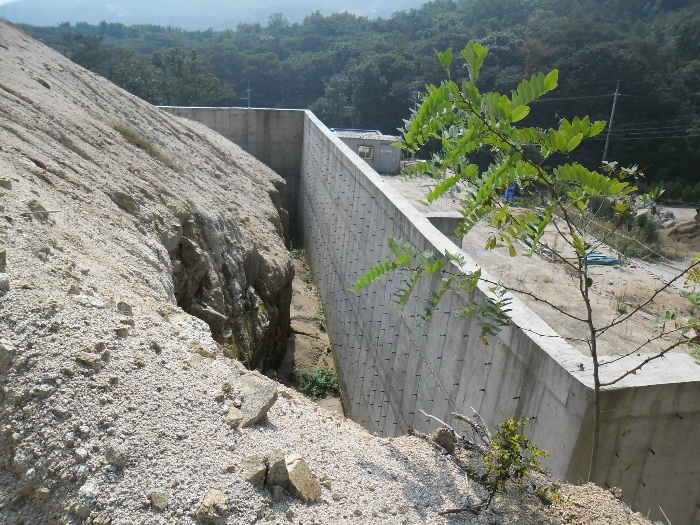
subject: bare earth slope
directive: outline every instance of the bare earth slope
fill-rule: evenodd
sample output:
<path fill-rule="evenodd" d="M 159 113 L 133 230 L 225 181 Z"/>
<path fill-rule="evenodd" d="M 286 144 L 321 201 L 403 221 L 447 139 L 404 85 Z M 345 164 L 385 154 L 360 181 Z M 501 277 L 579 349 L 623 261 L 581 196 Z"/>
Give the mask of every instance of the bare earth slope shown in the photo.
<path fill-rule="evenodd" d="M 81 292 L 106 303 L 123 295 L 171 302 L 207 322 L 220 343 L 234 343 L 244 357 L 253 352 L 252 365 L 282 357 L 286 342 L 293 269 L 281 236 L 286 213 L 281 217 L 273 203 L 281 205 L 285 181 L 216 133 L 194 123 L 173 118 L 5 25 L 0 34 L 0 107 L 1 173 L 7 187 L 2 189 L 5 214 L 0 240 L 8 246 L 9 269 L 15 289 L 42 288 L 47 280 L 62 303 L 67 301 L 66 292 L 73 283 Z M 131 143 L 124 135 L 148 142 L 154 155 Z M 26 215 L 38 205 L 59 213 Z M 91 268 L 86 276 L 77 267 Z"/>
<path fill-rule="evenodd" d="M 246 381 L 267 381 L 255 373 L 244 374 L 240 362 L 223 357 L 218 341 L 263 367 L 281 355 L 286 341 L 293 268 L 282 239 L 285 217 L 274 205 L 283 202 L 283 180 L 228 142 L 198 124 L 174 119 L 86 71 L 0 21 L 0 524 L 75 524 L 108 525 L 204 523 L 200 516 L 215 518 L 209 523 L 503 523 L 642 524 L 643 520 L 599 488 L 565 486 L 566 502 L 547 509 L 531 498 L 496 498 L 496 514 L 440 516 L 436 513 L 484 498 L 484 491 L 424 441 L 412 437 L 376 439 L 350 421 L 324 411 L 291 390 L 278 386 L 281 395 L 260 422 L 242 430 L 226 424 L 232 392 Z M 306 504 L 284 493 L 273 500 L 267 488 L 253 486 L 241 478 L 242 458 L 275 450 L 302 455 L 323 482 L 319 503 Z M 196 513 L 209 491 L 219 490 L 219 505 Z M 243 399 L 243 411 L 255 395 Z M 151 153 L 132 144 L 140 141 Z"/>

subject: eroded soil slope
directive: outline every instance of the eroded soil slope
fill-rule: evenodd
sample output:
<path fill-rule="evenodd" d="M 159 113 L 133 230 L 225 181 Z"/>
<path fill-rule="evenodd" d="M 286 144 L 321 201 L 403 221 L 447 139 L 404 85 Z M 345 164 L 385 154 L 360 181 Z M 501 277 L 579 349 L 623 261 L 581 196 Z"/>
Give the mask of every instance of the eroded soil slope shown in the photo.
<path fill-rule="evenodd" d="M 8 248 L 8 266 L 14 290 L 43 289 L 48 282 L 64 303 L 67 290 L 74 284 L 71 303 L 107 303 L 124 295 L 169 302 L 206 321 L 216 340 L 256 366 L 275 365 L 285 351 L 293 269 L 282 238 L 287 213 L 275 207 L 282 204 L 285 188 L 283 179 L 229 142 L 199 124 L 173 118 L 3 24 L 0 28 L 0 161 L 4 214 L 0 242 Z M 44 209 L 55 213 L 35 213 Z"/>

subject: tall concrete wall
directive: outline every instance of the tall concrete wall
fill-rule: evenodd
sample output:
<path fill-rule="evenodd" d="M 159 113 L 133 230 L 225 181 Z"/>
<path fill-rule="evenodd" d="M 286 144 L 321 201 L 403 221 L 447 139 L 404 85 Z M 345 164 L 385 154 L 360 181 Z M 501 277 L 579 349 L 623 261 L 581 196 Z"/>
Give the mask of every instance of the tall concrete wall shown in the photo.
<path fill-rule="evenodd" d="M 162 109 L 174 115 L 199 122 L 216 131 L 268 166 L 284 178 L 287 184 L 286 199 L 286 207 L 290 217 L 290 230 L 293 235 L 300 233 L 296 222 L 297 212 L 299 171 L 301 163 L 304 112 L 297 110 L 278 110 L 272 109 L 171 107 L 165 106 Z"/>
<path fill-rule="evenodd" d="M 390 255 L 385 240 L 390 236 L 407 240 L 420 249 L 455 253 L 461 251 L 309 112 L 297 112 L 303 116 L 298 191 L 298 222 L 324 306 L 342 388 L 343 403 L 349 415 L 369 430 L 389 437 L 404 433 L 410 425 L 425 433 L 435 430 L 435 423 L 420 415 L 419 408 L 461 429 L 451 412 L 470 414 L 473 406 L 491 426 L 509 417 L 536 416 L 527 429 L 536 443 L 552 453 L 547 463 L 555 476 L 576 482 L 587 477 L 592 419 L 591 360 L 574 349 L 516 298 L 512 304 L 513 325 L 483 345 L 478 318 L 460 319 L 452 312 L 472 301 L 482 301 L 491 292 L 482 285 L 470 296 L 445 296 L 430 325 L 418 327 L 424 297 L 439 286 L 441 276 L 423 280 L 406 308 L 392 309 L 391 296 L 401 285 L 401 276 L 392 276 L 358 294 L 347 291 L 364 272 Z M 603 418 L 597 484 L 623 487 L 627 504 L 655 519 L 661 519 L 660 505 L 674 524 L 700 524 L 700 465 L 696 444 L 700 429 L 700 368 L 686 355 L 674 354 L 652 364 L 602 394 L 601 403 Z M 621 360 L 604 368 L 605 377 L 612 377 L 634 365 Z M 471 271 L 477 266 L 463 253 L 468 265 L 455 271 Z"/>

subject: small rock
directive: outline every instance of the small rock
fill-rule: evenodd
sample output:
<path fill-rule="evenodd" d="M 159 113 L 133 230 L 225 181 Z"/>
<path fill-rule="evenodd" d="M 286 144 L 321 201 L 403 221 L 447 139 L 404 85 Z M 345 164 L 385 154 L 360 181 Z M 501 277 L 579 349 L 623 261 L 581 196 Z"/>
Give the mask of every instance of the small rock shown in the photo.
<path fill-rule="evenodd" d="M 271 486 L 278 485 L 283 486 L 289 480 L 289 475 L 285 459 L 284 454 L 281 450 L 275 450 L 269 454 L 267 460 L 268 468 L 266 484 Z"/>
<path fill-rule="evenodd" d="M 128 458 L 127 449 L 125 445 L 116 440 L 112 440 L 107 443 L 104 453 L 107 462 L 117 468 L 121 468 L 126 465 Z"/>
<path fill-rule="evenodd" d="M 5 373 L 7 369 L 12 362 L 15 356 L 16 352 L 16 348 L 11 342 L 6 339 L 0 339 L 0 373 Z"/>
<path fill-rule="evenodd" d="M 230 381 L 224 381 L 224 382 L 221 387 L 222 391 L 226 393 L 227 393 L 231 392 L 232 388 L 232 385 Z"/>
<path fill-rule="evenodd" d="M 0 296 L 5 294 L 5 293 L 9 292 L 11 285 L 11 283 L 9 275 L 5 273 L 0 273 Z"/>
<path fill-rule="evenodd" d="M 150 348 L 157 354 L 159 354 L 162 352 L 162 348 L 158 342 L 154 341 L 153 340 L 150 344 Z"/>
<path fill-rule="evenodd" d="M 46 208 L 35 198 L 33 198 L 26 202 L 26 204 L 34 214 L 35 217 L 40 218 L 47 218 L 49 213 L 40 213 L 42 212 L 46 212 Z"/>
<path fill-rule="evenodd" d="M 436 432 L 431 435 L 431 439 L 436 443 L 444 448 L 449 454 L 453 454 L 455 450 L 455 444 L 453 432 L 448 429 L 443 427 L 437 429 Z"/>
<path fill-rule="evenodd" d="M 296 497 L 307 503 L 318 501 L 321 495 L 321 486 L 317 478 L 310 470 L 304 459 L 299 455 L 292 455 L 285 459 L 289 477 L 289 484 L 290 492 Z"/>
<path fill-rule="evenodd" d="M 294 516 L 295 515 L 292 509 L 287 509 L 286 513 L 285 511 L 285 517 L 286 515 L 287 519 L 291 520 Z"/>
<path fill-rule="evenodd" d="M 138 367 L 139 368 L 143 368 L 146 366 L 146 362 L 143 356 L 139 355 L 137 355 L 134 360 L 134 365 Z"/>
<path fill-rule="evenodd" d="M 0 273 L 6 273 L 7 263 L 7 258 L 6 251 L 7 250 L 4 249 L 0 250 Z"/>
<path fill-rule="evenodd" d="M 217 524 L 222 523 L 228 510 L 228 496 L 223 492 L 212 488 L 206 495 L 196 512 L 196 517 L 203 521 Z"/>
<path fill-rule="evenodd" d="M 79 295 L 81 294 L 81 290 L 80 286 L 76 283 L 72 283 L 68 290 L 68 294 L 73 295 Z"/>
<path fill-rule="evenodd" d="M 109 525 L 112 523 L 112 519 L 107 513 L 103 512 L 100 512 L 94 519 L 93 517 L 92 525 Z"/>
<path fill-rule="evenodd" d="M 609 489 L 610 493 L 617 499 L 620 500 L 623 498 L 623 491 L 621 488 L 617 487 L 613 487 Z"/>
<path fill-rule="evenodd" d="M 360 517 L 364 514 L 362 512 L 359 508 L 355 508 L 353 512 L 354 515 Z"/>
<path fill-rule="evenodd" d="M 228 411 L 225 417 L 225 421 L 229 426 L 233 428 L 237 428 L 240 424 L 242 420 L 242 414 L 240 410 L 234 406 L 229 407 Z"/>
<path fill-rule="evenodd" d="M 77 462 L 82 463 L 83 463 L 87 460 L 89 455 L 88 451 L 85 448 L 81 447 L 77 449 L 76 449 L 75 453 Z"/>
<path fill-rule="evenodd" d="M 213 351 L 208 349 L 203 346 L 197 341 L 190 341 L 189 346 L 201 356 L 207 358 L 216 358 L 216 353 Z"/>
<path fill-rule="evenodd" d="M 271 493 L 272 501 L 276 503 L 282 500 L 284 495 L 284 490 L 282 486 L 277 485 L 273 485 L 270 489 Z"/>
<path fill-rule="evenodd" d="M 86 519 L 91 515 L 91 510 L 87 507 L 81 504 L 76 501 L 73 501 L 64 509 L 68 512 L 82 519 Z"/>
<path fill-rule="evenodd" d="M 121 301 L 117 303 L 117 307 L 116 308 L 119 313 L 126 316 L 132 316 L 133 314 L 133 310 L 132 306 L 125 302 Z"/>
<path fill-rule="evenodd" d="M 3 189 L 11 190 L 12 188 L 12 181 L 6 178 L 0 178 L 0 187 L 5 188 Z"/>
<path fill-rule="evenodd" d="M 269 409 L 273 406 L 277 399 L 277 384 L 274 382 L 257 373 L 250 373 L 241 377 L 237 385 L 244 397 L 244 402 L 241 409 L 242 415 L 242 420 L 241 427 L 247 427 L 253 425 L 266 415 Z"/>
<path fill-rule="evenodd" d="M 252 455 L 244 458 L 241 463 L 242 467 L 241 478 L 246 481 L 254 485 L 262 485 L 265 481 L 267 473 L 267 465 L 265 456 L 259 455 Z"/>
<path fill-rule="evenodd" d="M 82 352 L 76 352 L 75 358 L 78 363 L 86 367 L 90 368 L 96 372 L 100 370 L 103 364 L 99 356 L 92 353 Z"/>
<path fill-rule="evenodd" d="M 35 492 L 35 501 L 38 506 L 42 506 L 49 500 L 51 493 L 49 489 L 44 487 L 39 489 Z"/>
<path fill-rule="evenodd" d="M 120 338 L 125 338 L 128 336 L 129 332 L 129 327 L 127 326 L 121 326 L 115 329 L 116 336 Z"/>
<path fill-rule="evenodd" d="M 163 492 L 154 491 L 150 495 L 150 501 L 152 506 L 155 510 L 162 511 L 167 508 L 169 499 L 169 495 Z"/>
<path fill-rule="evenodd" d="M 193 368 L 197 368 L 198 366 L 202 364 L 203 358 L 200 354 L 194 354 L 190 356 L 184 361 Z"/>

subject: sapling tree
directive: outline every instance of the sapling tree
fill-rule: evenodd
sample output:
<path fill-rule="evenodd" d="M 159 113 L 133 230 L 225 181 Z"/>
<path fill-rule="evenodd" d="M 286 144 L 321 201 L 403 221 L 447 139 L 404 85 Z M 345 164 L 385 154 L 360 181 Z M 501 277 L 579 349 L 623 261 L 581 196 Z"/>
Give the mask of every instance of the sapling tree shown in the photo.
<path fill-rule="evenodd" d="M 448 76 L 439 86 L 429 85 L 420 107 L 406 123 L 400 147 L 413 154 L 430 140 L 439 140 L 443 149 L 430 160 L 416 163 L 407 170 L 407 177 L 428 176 L 435 179 L 435 185 L 426 197 L 426 203 L 432 203 L 458 184 L 465 188 L 460 211 L 464 217 L 456 233 L 464 236 L 481 220 L 488 218 L 497 229 L 486 243 L 487 250 L 503 246 L 513 258 L 520 252 L 528 257 L 544 249 L 574 277 L 574 288 L 583 313 L 573 313 L 536 294 L 501 283 L 491 282 L 492 297 L 466 305 L 455 313 L 462 316 L 480 316 L 483 343 L 511 321 L 509 314 L 510 292 L 519 292 L 556 310 L 561 314 L 584 325 L 587 335 L 583 338 L 592 358 L 593 392 L 593 436 L 588 480 L 595 478 L 600 430 L 600 393 L 602 387 L 612 385 L 680 346 L 698 344 L 700 330 L 700 319 L 669 311 L 658 318 L 655 335 L 642 344 L 628 349 L 619 359 L 652 350 L 647 356 L 616 377 L 602 381 L 599 342 L 601 336 L 616 326 L 630 322 L 675 282 L 685 280 L 687 291 L 682 294 L 696 308 L 700 307 L 700 294 L 695 288 L 700 282 L 700 255 L 696 256 L 685 270 L 628 311 L 619 311 L 611 321 L 597 314 L 591 294 L 594 277 L 590 271 L 591 254 L 605 242 L 631 213 L 638 188 L 631 183 L 640 175 L 635 167 L 623 168 L 608 162 L 599 173 L 573 161 L 547 169 L 558 157 L 569 155 L 586 139 L 594 137 L 605 129 L 605 121 L 591 122 L 589 117 L 560 120 L 558 127 L 548 129 L 518 124 L 528 116 L 531 103 L 558 87 L 558 70 L 538 74 L 521 82 L 509 96 L 495 92 L 481 93 L 476 85 L 489 49 L 472 41 L 461 52 L 469 76 L 458 82 L 452 79 L 453 49 L 437 54 Z M 419 251 L 405 241 L 388 239 L 393 257 L 373 268 L 355 283 L 355 291 L 364 288 L 391 272 L 402 271 L 405 278 L 394 299 L 400 306 L 407 303 L 422 275 L 443 273 L 443 287 L 431 293 L 421 317 L 427 323 L 446 292 L 473 292 L 482 277 L 480 272 L 450 272 L 450 262 L 460 267 L 465 262 L 461 256 Z M 615 223 L 606 235 L 595 239 L 590 233 L 601 198 L 614 207 Z M 514 207 L 502 194 L 512 185 L 525 189 L 531 197 L 529 207 Z M 546 231 L 553 231 L 566 250 L 552 249 L 543 240 Z M 488 153 L 493 160 L 485 170 L 471 160 L 480 150 Z M 662 191 L 654 190 L 640 196 L 651 207 Z"/>

